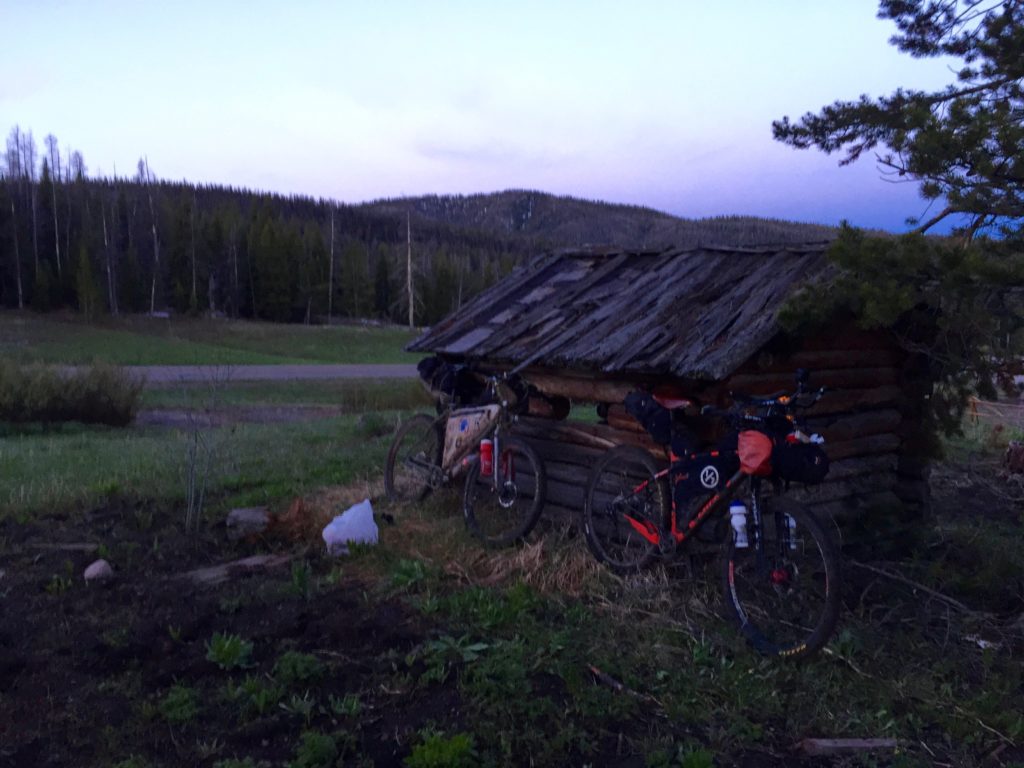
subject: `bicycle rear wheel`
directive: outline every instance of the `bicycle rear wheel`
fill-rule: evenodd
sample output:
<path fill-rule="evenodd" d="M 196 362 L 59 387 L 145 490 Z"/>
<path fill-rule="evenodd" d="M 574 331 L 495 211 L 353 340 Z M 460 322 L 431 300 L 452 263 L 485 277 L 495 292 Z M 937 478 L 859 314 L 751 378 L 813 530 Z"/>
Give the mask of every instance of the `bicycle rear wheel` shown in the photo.
<path fill-rule="evenodd" d="M 811 655 L 825 645 L 835 628 L 839 610 L 840 580 L 839 557 L 836 549 L 820 523 L 810 511 L 794 504 L 775 502 L 768 504 L 761 523 L 762 551 L 758 552 L 748 526 L 749 547 L 735 547 L 735 537 L 730 535 L 725 544 L 723 579 L 727 613 L 739 624 L 742 634 L 760 653 L 799 659 Z M 786 514 L 793 520 L 793 527 L 788 524 Z"/>
<path fill-rule="evenodd" d="M 638 527 L 658 536 L 667 529 L 670 509 L 668 486 L 664 479 L 656 479 L 657 463 L 648 451 L 632 446 L 616 446 L 603 455 L 592 471 L 587 490 L 584 513 L 585 537 L 589 548 L 596 558 L 619 574 L 633 573 L 651 564 L 658 554 L 658 548 L 640 533 Z"/>
<path fill-rule="evenodd" d="M 407 420 L 399 427 L 388 453 L 385 469 L 384 482 L 386 495 L 389 500 L 401 502 L 419 501 L 428 494 L 439 476 L 443 445 L 441 431 L 437 420 L 426 414 L 416 414 Z"/>
<path fill-rule="evenodd" d="M 518 438 L 506 437 L 501 440 L 500 455 L 494 457 L 495 473 L 500 468 L 501 483 L 496 486 L 494 474 L 482 475 L 480 460 L 475 461 L 468 471 L 464 487 L 463 510 L 467 527 L 471 533 L 489 547 L 507 546 L 527 536 L 539 519 L 546 495 L 546 473 L 544 465 L 532 446 Z"/>

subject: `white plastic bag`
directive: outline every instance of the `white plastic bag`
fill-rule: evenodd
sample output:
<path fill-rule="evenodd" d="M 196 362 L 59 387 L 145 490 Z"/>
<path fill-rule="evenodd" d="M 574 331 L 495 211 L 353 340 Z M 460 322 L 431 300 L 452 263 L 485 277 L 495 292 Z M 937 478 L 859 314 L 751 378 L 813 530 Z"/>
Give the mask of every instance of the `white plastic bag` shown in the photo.
<path fill-rule="evenodd" d="M 378 528 L 373 518 L 373 510 L 369 498 L 351 507 L 331 521 L 324 529 L 322 533 L 329 555 L 347 555 L 349 552 L 347 544 L 351 542 L 370 544 L 376 544 L 378 540 Z"/>

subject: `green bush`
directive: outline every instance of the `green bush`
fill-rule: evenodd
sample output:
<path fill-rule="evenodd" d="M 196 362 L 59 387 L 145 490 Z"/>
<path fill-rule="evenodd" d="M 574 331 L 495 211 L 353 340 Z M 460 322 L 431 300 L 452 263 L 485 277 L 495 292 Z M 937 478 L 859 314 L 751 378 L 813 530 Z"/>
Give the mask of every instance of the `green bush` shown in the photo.
<path fill-rule="evenodd" d="M 64 371 L 42 366 L 20 366 L 10 362 L 0 362 L 0 422 L 20 424 L 36 422 L 48 423 L 77 422 L 124 426 L 133 421 L 139 406 L 144 381 L 127 372 L 114 366 L 99 365 Z"/>

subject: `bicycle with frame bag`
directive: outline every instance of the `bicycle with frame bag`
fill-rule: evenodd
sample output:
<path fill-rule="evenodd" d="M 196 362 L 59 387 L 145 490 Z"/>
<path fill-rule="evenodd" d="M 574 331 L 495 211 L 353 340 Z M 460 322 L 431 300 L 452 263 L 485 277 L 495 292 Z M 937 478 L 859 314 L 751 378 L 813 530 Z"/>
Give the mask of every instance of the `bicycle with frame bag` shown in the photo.
<path fill-rule="evenodd" d="M 464 472 L 463 515 L 469 532 L 489 547 L 506 546 L 527 536 L 539 520 L 546 494 L 546 470 L 532 445 L 508 433 L 526 403 L 525 391 L 509 373 L 487 376 L 485 400 L 492 401 L 484 405 L 461 407 L 450 401 L 436 417 L 417 413 L 399 427 L 386 458 L 384 483 L 387 497 L 395 501 L 419 501 L 432 491 L 448 484 Z"/>
<path fill-rule="evenodd" d="M 723 419 L 733 428 L 737 444 L 717 451 L 674 456 L 668 468 L 660 468 L 652 453 L 634 446 L 615 446 L 600 458 L 591 473 L 586 494 L 584 516 L 586 542 L 596 558 L 621 575 L 636 572 L 660 559 L 671 559 L 711 518 L 729 515 L 729 532 L 722 545 L 722 584 L 727 612 L 747 640 L 761 653 L 801 659 L 821 649 L 833 633 L 838 619 L 840 592 L 840 565 L 838 551 L 813 512 L 783 497 L 789 481 L 819 483 L 827 472 L 828 460 L 823 450 L 800 428 L 794 411 L 814 405 L 825 392 L 807 390 L 808 373 L 800 370 L 795 394 L 780 393 L 762 398 L 733 394 L 734 407 L 724 410 L 705 407 L 702 414 Z M 687 505 L 673 489 L 696 478 L 705 493 Z"/>

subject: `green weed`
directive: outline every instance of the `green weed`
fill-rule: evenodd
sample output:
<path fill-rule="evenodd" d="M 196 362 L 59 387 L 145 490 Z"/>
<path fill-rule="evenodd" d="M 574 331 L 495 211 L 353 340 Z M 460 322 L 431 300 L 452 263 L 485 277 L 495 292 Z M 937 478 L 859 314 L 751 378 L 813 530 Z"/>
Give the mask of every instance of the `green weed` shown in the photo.
<path fill-rule="evenodd" d="M 268 678 L 249 675 L 237 686 L 232 680 L 227 683 L 227 699 L 239 705 L 243 715 L 255 714 L 259 716 L 265 715 L 277 705 L 284 693 L 283 687 L 276 684 Z"/>
<path fill-rule="evenodd" d="M 311 571 L 309 565 L 304 561 L 293 561 L 291 569 L 291 589 L 294 594 L 305 600 L 309 599 L 311 592 Z"/>
<path fill-rule="evenodd" d="M 471 768 L 479 763 L 473 735 L 465 733 L 457 733 L 447 737 L 442 733 L 434 731 L 421 732 L 421 742 L 413 747 L 410 755 L 404 761 L 406 768 Z"/>
<path fill-rule="evenodd" d="M 273 673 L 275 679 L 284 686 L 290 687 L 300 683 L 306 683 L 320 678 L 324 673 L 324 664 L 318 659 L 312 655 L 294 651 L 288 651 L 280 656 L 274 666 Z"/>
<path fill-rule="evenodd" d="M 307 690 L 303 695 L 294 694 L 285 702 L 279 703 L 280 709 L 288 714 L 302 718 L 308 728 L 316 710 L 316 701 Z"/>
<path fill-rule="evenodd" d="M 199 712 L 198 696 L 195 690 L 177 683 L 168 692 L 159 704 L 159 712 L 168 723 L 175 725 L 183 725 L 193 720 Z"/>
<path fill-rule="evenodd" d="M 679 745 L 673 750 L 664 750 L 649 755 L 646 762 L 649 768 L 714 768 L 714 754 L 706 749 L 690 747 Z"/>
<path fill-rule="evenodd" d="M 434 682 L 441 683 L 445 681 L 453 667 L 458 664 L 470 664 L 478 660 L 483 652 L 490 647 L 487 643 L 471 641 L 468 635 L 456 639 L 448 635 L 426 642 L 406 657 L 406 663 L 411 666 L 417 661 L 422 661 L 426 668 L 420 679 L 421 683 L 428 684 Z"/>
<path fill-rule="evenodd" d="M 350 753 L 354 745 L 354 741 L 350 735 L 344 732 L 337 732 L 330 734 L 312 731 L 304 731 L 301 737 L 301 741 L 296 751 L 295 759 L 289 764 L 289 768 L 332 768 L 343 761 L 346 755 Z"/>
<path fill-rule="evenodd" d="M 60 595 L 71 589 L 73 583 L 71 577 L 54 574 L 51 579 L 47 584 L 45 588 L 47 592 L 52 595 Z"/>
<path fill-rule="evenodd" d="M 196 754 L 204 761 L 213 757 L 222 751 L 225 743 L 216 736 L 209 740 L 197 740 L 196 745 Z"/>
<path fill-rule="evenodd" d="M 233 634 L 215 633 L 211 639 L 206 645 L 207 653 L 206 658 L 225 671 L 244 668 L 252 666 L 253 643 Z"/>
<path fill-rule="evenodd" d="M 356 717 L 361 713 L 363 708 L 362 703 L 358 694 L 347 694 L 343 697 L 338 697 L 333 694 L 329 695 L 329 704 L 331 712 L 336 716 L 343 717 Z"/>
<path fill-rule="evenodd" d="M 391 583 L 394 588 L 401 591 L 413 591 L 425 582 L 428 577 L 427 568 L 421 560 L 401 559 L 393 567 L 391 575 Z"/>
<path fill-rule="evenodd" d="M 218 761 L 213 764 L 213 768 L 271 768 L 271 763 L 264 761 L 255 762 L 250 756 L 243 759 L 231 758 Z"/>

